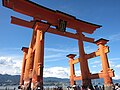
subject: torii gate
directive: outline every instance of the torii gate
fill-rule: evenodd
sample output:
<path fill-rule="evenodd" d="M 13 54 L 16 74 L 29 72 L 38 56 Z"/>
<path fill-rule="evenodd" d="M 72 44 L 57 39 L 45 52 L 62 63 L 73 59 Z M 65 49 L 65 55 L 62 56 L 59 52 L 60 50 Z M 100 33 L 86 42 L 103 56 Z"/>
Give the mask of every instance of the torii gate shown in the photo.
<path fill-rule="evenodd" d="M 87 86 L 92 85 L 91 80 L 91 79 L 98 78 L 104 78 L 104 79 L 106 90 L 108 90 L 112 83 L 112 78 L 110 78 L 114 76 L 114 74 L 113 70 L 109 68 L 109 64 L 107 58 L 106 53 L 108 53 L 108 47 L 104 46 L 107 42 L 107 40 L 103 39 L 101 39 L 95 42 L 93 38 L 86 37 L 86 36 L 82 34 L 82 32 L 89 33 L 87 34 L 92 34 L 96 29 L 101 27 L 102 26 L 98 25 L 87 22 L 77 19 L 73 16 L 67 14 L 60 11 L 55 11 L 39 5 L 35 3 L 28 0 L 3 0 L 3 6 L 4 6 L 13 10 L 20 13 L 33 17 L 33 20 L 31 21 L 26 21 L 12 16 L 11 19 L 12 17 L 11 23 L 14 24 L 26 27 L 31 28 L 33 29 L 33 33 L 31 42 L 29 48 L 23 47 L 22 49 L 24 53 L 22 69 L 20 81 L 20 86 L 25 85 L 23 86 L 28 87 L 35 88 L 37 84 L 38 87 L 39 85 L 42 90 L 43 90 L 43 77 L 44 57 L 44 38 L 45 32 L 47 32 L 63 36 L 70 38 L 76 39 L 78 40 L 79 50 L 79 58 L 74 60 L 75 55 L 73 54 L 68 55 L 68 56 L 70 59 L 70 70 L 71 68 L 70 74 L 71 72 L 70 81 L 71 85 L 74 85 L 76 80 L 82 80 L 82 84 L 86 87 Z M 102 73 L 98 74 L 91 74 L 89 70 L 87 59 L 92 58 L 97 56 L 101 56 L 102 63 L 103 67 Z M 84 41 L 92 43 L 96 43 L 99 47 L 99 50 L 90 54 L 85 54 L 83 42 Z M 76 77 L 75 74 L 74 68 L 74 64 L 79 62 L 80 63 L 81 71 L 81 76 Z M 67 31 L 65 27 L 70 28 L 71 28 L 77 31 L 76 32 L 75 34 Z"/>

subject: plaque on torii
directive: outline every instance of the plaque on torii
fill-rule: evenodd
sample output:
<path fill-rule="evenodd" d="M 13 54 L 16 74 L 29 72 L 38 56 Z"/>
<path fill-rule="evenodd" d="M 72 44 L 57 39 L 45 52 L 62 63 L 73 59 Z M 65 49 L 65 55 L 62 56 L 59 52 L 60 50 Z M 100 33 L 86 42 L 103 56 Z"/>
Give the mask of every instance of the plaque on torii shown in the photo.
<path fill-rule="evenodd" d="M 81 56 L 77 59 L 74 59 L 75 55 L 73 54 L 68 55 L 66 56 L 70 58 L 69 65 L 70 63 L 70 84 L 72 85 L 76 84 L 75 81 L 78 80 L 82 80 L 82 85 L 87 87 L 92 85 L 91 80 L 92 79 L 100 78 L 104 78 L 105 85 L 108 86 L 112 84 L 112 78 L 114 75 L 114 73 L 111 68 L 110 70 L 109 64 L 107 59 L 108 47 L 104 45 L 107 43 L 107 40 L 103 39 L 101 39 L 95 42 L 93 38 L 86 37 L 83 33 L 82 35 L 83 31 L 85 33 L 92 34 L 96 29 L 102 27 L 99 25 L 93 24 L 88 22 L 77 19 L 75 17 L 57 10 L 58 11 L 55 11 L 37 4 L 28 0 L 3 0 L 3 6 L 4 6 L 22 14 L 33 17 L 33 20 L 29 21 L 28 21 L 11 16 L 11 23 L 14 24 L 21 26 L 23 26 L 28 28 L 32 28 L 33 30 L 32 38 L 29 48 L 23 47 L 22 50 L 24 54 L 22 68 L 21 76 L 20 81 L 20 87 L 24 86 L 26 88 L 34 88 L 39 87 L 43 90 L 43 77 L 44 57 L 44 38 L 45 32 L 46 32 L 59 35 L 78 40 L 79 50 L 79 56 Z M 90 73 L 87 60 L 96 56 L 100 56 L 102 61 L 102 65 L 103 65 L 101 73 L 97 74 L 92 74 Z M 99 46 L 99 50 L 98 50 L 95 52 L 88 54 L 85 53 L 84 48 L 83 41 L 89 42 L 95 44 L 96 44 Z M 74 66 L 75 63 L 80 63 L 81 72 L 81 76 L 77 76 L 75 75 Z M 69 32 L 68 33 L 67 28 L 70 28 L 76 31 L 76 33 Z"/>

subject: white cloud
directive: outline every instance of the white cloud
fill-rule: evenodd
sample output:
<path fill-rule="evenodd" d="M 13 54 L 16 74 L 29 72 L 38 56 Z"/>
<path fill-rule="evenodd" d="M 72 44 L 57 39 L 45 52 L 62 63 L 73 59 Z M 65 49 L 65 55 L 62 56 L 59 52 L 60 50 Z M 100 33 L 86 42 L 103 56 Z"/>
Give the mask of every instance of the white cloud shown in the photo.
<path fill-rule="evenodd" d="M 69 78 L 70 74 L 70 70 L 69 67 L 52 67 L 48 68 L 45 68 L 44 71 L 44 77 L 51 77 L 64 78 Z M 76 70 L 75 72 L 76 76 L 80 76 L 80 70 Z"/>
<path fill-rule="evenodd" d="M 1 66 L 0 73 L 3 74 L 9 74 L 13 75 L 20 74 L 21 64 L 22 64 L 20 58 L 17 58 L 17 56 L 13 57 L 9 56 L 5 57 L 6 56 L 1 56 L 0 59 L 0 68 Z"/>
<path fill-rule="evenodd" d="M 44 77 L 52 77 L 65 78 L 69 78 L 69 68 L 61 67 L 51 67 L 49 68 L 45 68 L 44 71 Z"/>
<path fill-rule="evenodd" d="M 120 75 L 115 75 L 116 76 L 112 78 L 114 79 L 120 79 Z"/>
<path fill-rule="evenodd" d="M 13 58 L 10 57 L 2 57 L 4 56 L 0 57 L 0 65 L 12 65 L 16 63 L 11 59 Z"/>
<path fill-rule="evenodd" d="M 115 68 L 120 68 L 120 64 L 118 65 L 116 65 Z"/>

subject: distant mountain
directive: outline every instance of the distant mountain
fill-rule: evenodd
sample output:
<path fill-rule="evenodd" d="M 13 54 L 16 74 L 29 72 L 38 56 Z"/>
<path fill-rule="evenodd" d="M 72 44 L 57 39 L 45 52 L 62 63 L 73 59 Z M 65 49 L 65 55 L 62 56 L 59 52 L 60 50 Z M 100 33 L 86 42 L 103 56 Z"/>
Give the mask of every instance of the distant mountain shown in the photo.
<path fill-rule="evenodd" d="M 5 75 L 1 74 L 0 75 L 0 85 L 19 85 L 20 75 L 13 75 L 3 74 Z M 69 85 L 69 79 L 65 78 L 64 79 L 60 78 L 52 77 L 44 77 L 44 85 L 60 85 L 64 84 L 65 85 Z M 93 80 L 92 81 L 93 85 L 100 84 L 98 85 L 103 85 L 103 79 L 95 79 Z M 120 79 L 118 80 L 113 80 L 114 83 L 120 83 Z M 78 81 L 77 84 L 81 84 L 81 81 Z"/>
<path fill-rule="evenodd" d="M 69 82 L 69 79 L 65 78 L 64 79 L 60 78 L 52 77 L 44 77 L 44 82 Z"/>
<path fill-rule="evenodd" d="M 20 76 L 18 75 L 14 75 L 2 74 L 4 75 L 0 74 L 0 85 L 5 84 L 14 84 L 12 85 L 16 84 L 20 84 L 19 83 Z"/>
<path fill-rule="evenodd" d="M 0 85 L 19 85 L 20 75 L 12 75 L 4 74 L 0 74 Z M 50 84 L 54 85 L 62 83 L 61 82 L 65 83 L 69 83 L 69 79 L 65 79 L 53 77 L 45 77 L 44 80 L 44 84 L 47 85 L 52 85 Z"/>
<path fill-rule="evenodd" d="M 113 83 L 120 83 L 120 79 L 116 79 L 118 80 L 113 79 Z"/>

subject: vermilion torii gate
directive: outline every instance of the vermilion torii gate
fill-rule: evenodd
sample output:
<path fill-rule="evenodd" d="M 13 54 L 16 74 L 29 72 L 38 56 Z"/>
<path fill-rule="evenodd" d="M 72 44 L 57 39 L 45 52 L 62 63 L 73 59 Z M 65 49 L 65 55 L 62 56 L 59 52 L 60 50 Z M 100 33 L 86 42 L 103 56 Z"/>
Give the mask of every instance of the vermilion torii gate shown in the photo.
<path fill-rule="evenodd" d="M 28 0 L 3 0 L 3 6 L 4 6 L 13 10 L 20 13 L 33 17 L 33 20 L 29 21 L 26 21 L 12 16 L 11 19 L 11 23 L 14 24 L 26 27 L 31 28 L 33 29 L 33 33 L 31 42 L 29 46 L 29 48 L 23 47 L 22 49 L 24 53 L 22 68 L 21 76 L 20 81 L 20 86 L 24 85 L 27 88 L 34 88 L 38 86 L 43 90 L 43 77 L 44 57 L 44 38 L 45 32 L 47 32 L 71 38 L 78 40 L 79 50 L 79 56 L 81 56 L 77 59 L 74 59 L 75 55 L 73 54 L 68 55 L 68 56 L 70 59 L 70 74 L 71 72 L 70 81 L 71 85 L 74 85 L 76 80 L 82 80 L 82 82 L 83 86 L 87 86 L 92 85 L 91 80 L 91 79 L 100 78 L 104 78 L 104 81 L 106 89 L 107 90 L 109 89 L 112 83 L 112 78 L 110 78 L 114 76 L 114 73 L 112 69 L 110 69 L 109 64 L 107 58 L 108 48 L 107 46 L 103 46 L 107 43 L 107 40 L 103 39 L 101 39 L 95 42 L 93 38 L 89 38 L 82 34 L 83 32 L 85 33 L 92 34 L 96 29 L 101 27 L 102 26 L 98 25 L 83 21 L 75 18 L 75 17 L 59 11 L 55 11 L 39 5 Z M 97 74 L 92 74 L 90 73 L 87 60 L 96 56 L 100 56 L 102 61 L 102 69 L 101 73 Z M 89 42 L 94 44 L 96 43 L 99 47 L 99 49 L 95 52 L 88 54 L 85 53 L 84 48 L 83 41 Z M 75 76 L 74 65 L 76 63 L 80 63 L 81 72 L 81 76 Z M 66 27 L 69 28 L 76 30 L 76 33 L 67 32 Z"/>

